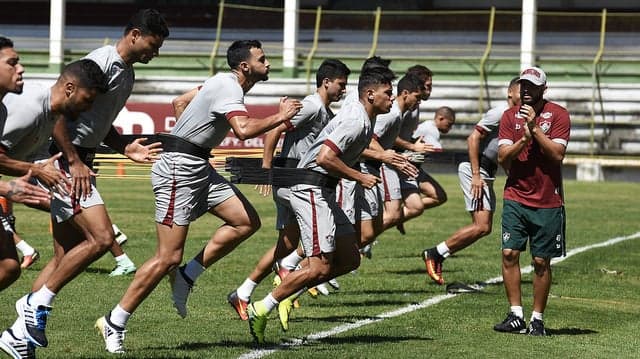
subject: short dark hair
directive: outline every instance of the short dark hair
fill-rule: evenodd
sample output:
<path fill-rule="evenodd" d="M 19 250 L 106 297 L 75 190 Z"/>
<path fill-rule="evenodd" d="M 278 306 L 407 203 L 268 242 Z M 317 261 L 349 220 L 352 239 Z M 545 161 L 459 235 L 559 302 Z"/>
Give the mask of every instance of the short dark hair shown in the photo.
<path fill-rule="evenodd" d="M 75 61 L 65 66 L 61 73 L 60 77 L 72 77 L 78 80 L 80 86 L 88 88 L 96 88 L 99 92 L 104 93 L 108 91 L 108 77 L 102 70 L 97 63 L 89 59 L 80 59 L 82 60 Z"/>
<path fill-rule="evenodd" d="M 430 69 L 425 66 L 417 64 L 413 66 L 412 66 L 407 70 L 407 74 L 413 74 L 417 76 L 424 82 L 426 82 L 428 78 L 432 78 L 433 77 L 433 73 Z"/>
<path fill-rule="evenodd" d="M 384 59 L 378 56 L 374 56 L 365 60 L 360 71 L 363 72 L 369 69 L 380 68 L 388 68 L 392 60 L 388 59 Z"/>
<path fill-rule="evenodd" d="M 8 38 L 0 36 L 0 49 L 9 48 L 13 48 L 14 46 L 13 41 Z"/>
<path fill-rule="evenodd" d="M 451 108 L 447 106 L 440 106 L 436 111 L 436 115 L 441 115 L 454 120 L 455 122 L 456 115 L 455 111 Z"/>
<path fill-rule="evenodd" d="M 325 78 L 332 80 L 343 77 L 347 78 L 351 72 L 349 68 L 342 61 L 335 59 L 325 59 L 319 67 L 316 74 L 316 84 L 318 88 L 321 87 L 322 83 Z"/>
<path fill-rule="evenodd" d="M 377 67 L 377 68 L 368 69 L 368 70 L 361 73 L 359 79 L 358 88 L 359 98 L 363 95 L 365 90 L 371 87 L 376 87 L 380 85 L 388 84 L 390 85 L 395 78 L 393 71 L 388 68 Z"/>
<path fill-rule="evenodd" d="M 406 73 L 399 81 L 397 85 L 397 94 L 400 95 L 402 91 L 406 90 L 410 92 L 421 92 L 425 90 L 424 81 L 416 75 L 411 73 Z"/>
<path fill-rule="evenodd" d="M 142 9 L 132 16 L 129 21 L 124 30 L 125 35 L 135 28 L 139 29 L 143 35 L 157 35 L 166 38 L 169 36 L 169 31 L 167 23 L 163 15 L 157 9 Z"/>
<path fill-rule="evenodd" d="M 262 45 L 260 41 L 256 40 L 238 40 L 233 42 L 230 46 L 227 51 L 227 60 L 228 66 L 232 69 L 236 69 L 242 61 L 249 59 L 251 47 L 252 48 L 262 49 Z"/>

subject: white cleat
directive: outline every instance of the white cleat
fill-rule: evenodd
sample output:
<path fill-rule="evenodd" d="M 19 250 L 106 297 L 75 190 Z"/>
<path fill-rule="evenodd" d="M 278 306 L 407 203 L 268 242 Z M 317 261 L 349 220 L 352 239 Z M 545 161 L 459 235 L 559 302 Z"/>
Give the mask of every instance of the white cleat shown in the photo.
<path fill-rule="evenodd" d="M 26 339 L 22 339 L 16 338 L 14 334 L 10 328 L 3 332 L 0 336 L 0 349 L 12 358 L 15 359 L 35 359 L 35 346 Z"/>
<path fill-rule="evenodd" d="M 193 282 L 188 278 L 184 274 L 182 267 L 177 268 L 177 269 L 170 273 L 169 278 L 171 284 L 172 292 L 172 298 L 173 302 L 178 314 L 184 319 L 187 315 L 187 302 L 188 296 L 191 291 L 193 286 Z"/>
<path fill-rule="evenodd" d="M 103 316 L 97 320 L 94 326 L 99 332 L 105 342 L 105 348 L 108 352 L 121 354 L 125 352 L 123 344 L 126 331 L 124 328 L 120 328 L 116 326 L 111 323 Z"/>

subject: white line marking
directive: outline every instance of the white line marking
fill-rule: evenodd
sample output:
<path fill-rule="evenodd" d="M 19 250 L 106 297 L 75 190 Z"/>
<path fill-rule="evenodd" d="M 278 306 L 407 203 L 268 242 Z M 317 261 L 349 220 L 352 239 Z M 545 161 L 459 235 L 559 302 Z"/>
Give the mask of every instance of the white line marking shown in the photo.
<path fill-rule="evenodd" d="M 258 359 L 269 355 L 277 351 L 292 347 L 305 345 L 308 341 L 319 340 L 367 325 L 376 323 L 388 318 L 392 318 L 434 305 L 451 298 L 455 297 L 460 294 L 446 294 L 435 296 L 417 304 L 411 304 L 401 308 L 375 316 L 375 317 L 341 325 L 329 330 L 311 334 L 304 339 L 292 339 L 275 347 L 255 350 L 241 355 L 238 359 Z M 554 264 L 561 262 L 568 258 L 580 253 L 596 248 L 604 247 L 640 237 L 640 231 L 631 235 L 613 238 L 603 242 L 572 249 L 568 251 L 565 257 L 554 258 L 551 263 Z M 484 283 L 493 284 L 502 283 L 502 276 L 498 276 L 484 281 Z M 531 273 L 533 269 L 532 265 L 520 269 L 523 274 Z"/>

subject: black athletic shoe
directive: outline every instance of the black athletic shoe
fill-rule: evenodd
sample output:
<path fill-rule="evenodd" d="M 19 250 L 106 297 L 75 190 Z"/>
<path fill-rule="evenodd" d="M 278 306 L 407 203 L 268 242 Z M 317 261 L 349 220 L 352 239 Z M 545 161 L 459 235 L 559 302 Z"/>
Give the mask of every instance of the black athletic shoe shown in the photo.
<path fill-rule="evenodd" d="M 518 334 L 523 334 L 527 333 L 527 329 L 525 321 L 521 318 L 512 313 L 508 313 L 506 319 L 500 323 L 496 324 L 494 327 L 495 331 Z"/>
<path fill-rule="evenodd" d="M 528 335 L 535 336 L 546 336 L 547 334 L 545 330 L 544 323 L 542 320 L 534 319 L 529 323 L 528 334 Z"/>

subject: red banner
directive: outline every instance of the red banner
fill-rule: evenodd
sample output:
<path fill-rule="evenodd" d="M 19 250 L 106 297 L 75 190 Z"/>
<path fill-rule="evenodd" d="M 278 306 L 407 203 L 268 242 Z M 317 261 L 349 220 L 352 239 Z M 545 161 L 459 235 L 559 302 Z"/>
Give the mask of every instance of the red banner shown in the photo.
<path fill-rule="evenodd" d="M 163 103 L 140 103 L 128 102 L 114 122 L 114 126 L 123 134 L 148 134 L 170 132 L 175 125 L 176 121 L 171 104 Z M 231 130 L 228 135 L 217 148 L 239 149 L 242 148 L 264 148 L 263 136 L 258 137 L 242 141 L 235 137 Z M 246 106 L 250 116 L 256 118 L 263 118 L 272 115 L 278 111 L 278 104 L 274 105 L 248 105 Z"/>

